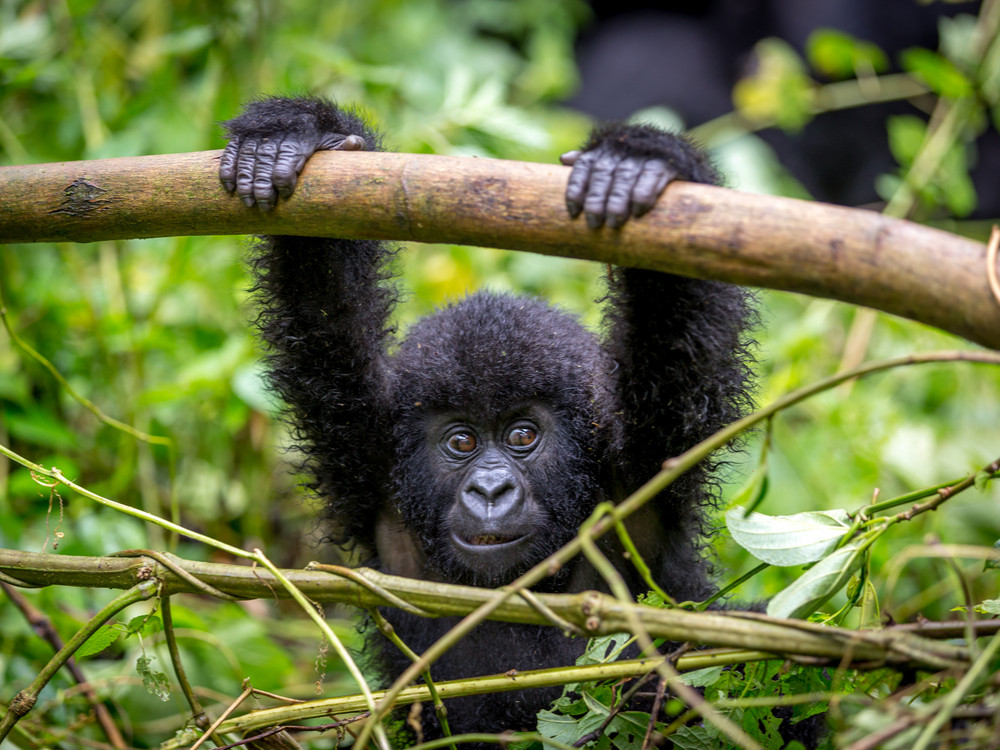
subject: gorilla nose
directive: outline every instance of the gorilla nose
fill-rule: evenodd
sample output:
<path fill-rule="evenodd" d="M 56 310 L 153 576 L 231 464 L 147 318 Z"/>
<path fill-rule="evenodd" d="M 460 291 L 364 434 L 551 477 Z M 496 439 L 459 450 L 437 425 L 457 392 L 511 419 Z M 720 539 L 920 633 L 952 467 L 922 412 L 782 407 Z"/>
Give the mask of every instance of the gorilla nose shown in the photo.
<path fill-rule="evenodd" d="M 468 512 L 475 518 L 486 521 L 498 521 L 511 514 L 515 513 L 520 506 L 523 498 L 523 491 L 515 475 L 507 468 L 478 469 L 470 477 L 462 493 L 462 502 Z"/>

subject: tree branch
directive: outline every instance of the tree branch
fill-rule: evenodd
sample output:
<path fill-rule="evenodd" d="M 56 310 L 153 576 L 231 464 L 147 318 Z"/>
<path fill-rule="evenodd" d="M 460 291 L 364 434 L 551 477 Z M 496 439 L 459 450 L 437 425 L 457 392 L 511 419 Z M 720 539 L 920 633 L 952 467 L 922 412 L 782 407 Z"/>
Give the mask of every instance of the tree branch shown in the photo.
<path fill-rule="evenodd" d="M 798 292 L 871 307 L 933 325 L 989 347 L 1000 348 L 1000 307 L 989 292 L 986 246 L 948 233 L 866 211 L 675 182 L 650 214 L 619 229 L 588 230 L 583 220 L 569 221 L 563 201 L 567 167 L 500 160 L 387 153 L 325 152 L 316 154 L 303 173 L 295 198 L 267 214 L 245 207 L 222 189 L 217 177 L 219 151 L 0 168 L 0 242 L 77 241 L 216 234 L 285 234 L 439 242 L 497 247 L 592 260 Z"/>
<path fill-rule="evenodd" d="M 592 636 L 629 631 L 635 619 L 650 635 L 677 642 L 690 641 L 709 646 L 756 650 L 836 661 L 915 664 L 940 668 L 965 663 L 969 657 L 965 648 L 931 640 L 911 632 L 891 629 L 857 631 L 734 611 L 694 612 L 627 603 L 591 590 L 577 594 L 534 594 L 544 607 Z M 18 586 L 60 585 L 105 588 L 131 588 L 140 582 L 154 579 L 162 583 L 161 594 L 202 593 L 201 589 L 151 557 L 134 556 L 142 551 L 131 551 L 128 557 L 81 557 L 0 549 L 0 575 L 7 584 Z M 368 586 L 316 570 L 287 570 L 281 572 L 312 601 L 345 603 L 367 609 L 392 603 L 378 593 L 382 589 L 426 611 L 431 616 L 458 616 L 467 614 L 495 597 L 498 591 L 391 576 L 367 568 L 355 571 L 376 585 Z M 240 599 L 288 597 L 271 572 L 256 567 L 199 562 L 172 558 L 174 564 L 199 580 Z M 501 604 L 489 618 L 519 623 L 550 624 L 547 616 L 527 602 L 514 598 Z M 975 623 L 989 633 L 996 631 L 995 623 Z"/>

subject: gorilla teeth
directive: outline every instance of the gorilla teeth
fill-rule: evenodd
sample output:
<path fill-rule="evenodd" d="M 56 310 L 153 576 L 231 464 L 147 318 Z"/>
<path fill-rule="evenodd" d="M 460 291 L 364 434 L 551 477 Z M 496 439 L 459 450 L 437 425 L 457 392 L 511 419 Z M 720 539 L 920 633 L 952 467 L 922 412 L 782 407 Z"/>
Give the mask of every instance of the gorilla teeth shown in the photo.
<path fill-rule="evenodd" d="M 484 546 L 501 544 L 512 541 L 513 537 L 507 537 L 494 534 L 486 534 L 473 537 L 468 540 L 470 544 L 478 546 Z"/>

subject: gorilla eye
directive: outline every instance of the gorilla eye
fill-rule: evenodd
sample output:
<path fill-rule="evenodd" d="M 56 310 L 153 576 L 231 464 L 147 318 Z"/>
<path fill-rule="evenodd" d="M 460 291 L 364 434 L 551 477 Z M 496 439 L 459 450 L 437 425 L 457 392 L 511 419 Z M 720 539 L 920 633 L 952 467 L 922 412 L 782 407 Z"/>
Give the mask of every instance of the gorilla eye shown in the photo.
<path fill-rule="evenodd" d="M 477 445 L 475 436 L 469 433 L 460 432 L 451 436 L 448 440 L 447 445 L 453 451 L 459 453 L 471 453 L 476 449 Z"/>
<path fill-rule="evenodd" d="M 507 441 L 508 445 L 515 447 L 527 447 L 535 443 L 537 439 L 537 433 L 533 428 L 524 426 L 515 428 L 508 434 Z"/>

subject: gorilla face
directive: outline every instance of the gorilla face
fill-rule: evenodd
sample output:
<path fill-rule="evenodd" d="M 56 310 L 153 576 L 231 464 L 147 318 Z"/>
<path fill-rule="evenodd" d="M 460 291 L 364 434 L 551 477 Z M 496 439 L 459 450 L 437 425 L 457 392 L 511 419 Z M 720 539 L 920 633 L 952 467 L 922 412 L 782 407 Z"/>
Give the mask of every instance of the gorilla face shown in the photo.
<path fill-rule="evenodd" d="M 445 516 L 451 555 L 478 578 L 502 575 L 525 561 L 526 553 L 531 550 L 544 527 L 544 511 L 540 508 L 535 486 L 530 480 L 534 460 L 545 453 L 549 441 L 537 419 L 520 415 L 507 422 L 496 425 L 485 425 L 456 420 L 434 420 L 443 423 L 432 428 L 436 436 L 434 447 L 436 470 L 449 476 L 450 500 Z"/>
<path fill-rule="evenodd" d="M 544 403 L 533 403 L 511 410 L 496 419 L 444 411 L 427 415 L 422 421 L 423 445 L 402 460 L 408 470 L 397 477 L 399 508 L 405 528 L 418 530 L 427 564 L 446 580 L 479 585 L 498 586 L 509 582 L 565 543 L 594 502 L 594 491 L 580 462 L 578 453 L 553 409 Z"/>

